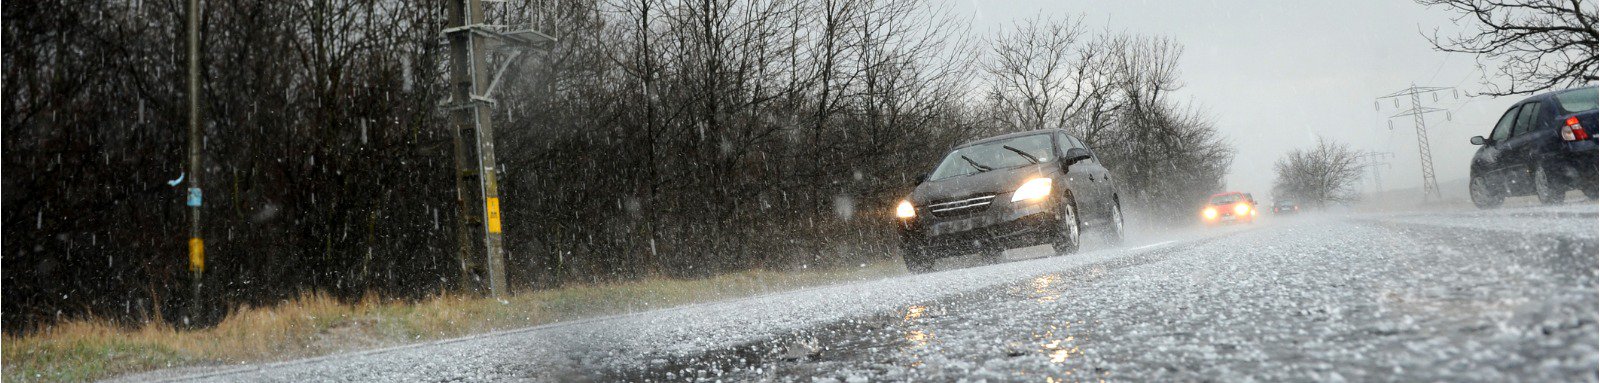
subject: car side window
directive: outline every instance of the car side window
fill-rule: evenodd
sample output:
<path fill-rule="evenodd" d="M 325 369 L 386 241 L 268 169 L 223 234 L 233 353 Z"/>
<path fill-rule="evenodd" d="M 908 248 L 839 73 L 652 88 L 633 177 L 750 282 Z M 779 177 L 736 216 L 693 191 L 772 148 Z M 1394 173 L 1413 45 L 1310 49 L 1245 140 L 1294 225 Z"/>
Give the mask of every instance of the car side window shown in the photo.
<path fill-rule="evenodd" d="M 1505 113 L 1496 125 L 1490 136 L 1491 139 L 1497 141 L 1502 141 L 1509 137 L 1517 115 L 1518 115 L 1520 108 L 1515 107 L 1505 112 Z"/>
<path fill-rule="evenodd" d="M 1060 132 L 1056 132 L 1054 135 L 1056 141 L 1057 141 L 1060 148 L 1060 154 L 1065 156 L 1065 152 L 1075 147 L 1073 142 L 1067 134 Z"/>
<path fill-rule="evenodd" d="M 1076 148 L 1081 146 L 1077 141 L 1064 133 L 1058 132 L 1056 134 L 1057 139 L 1061 144 L 1064 151 L 1068 149 Z"/>
<path fill-rule="evenodd" d="M 1536 102 L 1525 104 L 1522 108 L 1518 115 L 1515 126 L 1511 133 L 1511 137 L 1516 137 L 1531 131 L 1535 125 L 1537 119 L 1541 104 Z"/>
<path fill-rule="evenodd" d="M 1077 137 L 1068 136 L 1072 143 L 1074 147 L 1082 148 L 1089 152 L 1091 156 L 1091 159 L 1095 162 L 1099 162 L 1097 154 L 1090 148 L 1085 144 L 1076 138 Z"/>

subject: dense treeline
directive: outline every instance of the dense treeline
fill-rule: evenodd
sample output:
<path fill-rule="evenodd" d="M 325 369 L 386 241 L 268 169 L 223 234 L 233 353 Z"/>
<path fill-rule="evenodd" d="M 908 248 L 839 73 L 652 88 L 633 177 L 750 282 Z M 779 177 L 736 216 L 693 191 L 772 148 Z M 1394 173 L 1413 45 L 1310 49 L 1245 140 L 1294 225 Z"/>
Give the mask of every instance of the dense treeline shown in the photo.
<path fill-rule="evenodd" d="M 692 277 L 745 268 L 819 267 L 895 257 L 887 210 L 948 147 L 993 132 L 1069 127 L 1099 150 L 1149 223 L 1176 218 L 1219 184 L 1232 155 L 1201 111 L 1168 98 L 1179 86 L 1180 44 L 1173 40 L 1117 33 L 1088 33 L 1076 20 L 1030 19 L 993 36 L 976 36 L 943 5 L 909 0 L 731 1 L 597 0 L 491 4 L 491 20 L 549 31 L 561 40 L 550 51 L 518 57 L 495 99 L 510 280 L 519 289 L 650 275 Z M 448 291 L 460 282 L 453 250 L 454 194 L 448 132 L 436 106 L 443 97 L 443 1 L 322 0 L 295 2 L 207 0 L 203 15 L 206 231 L 208 320 L 239 304 L 269 304 L 305 291 L 411 298 Z M 179 318 L 188 285 L 183 245 L 186 220 L 181 190 L 166 183 L 184 172 L 183 0 L 72 2 L 45 0 L 4 3 L 4 319 L 6 331 L 19 331 L 59 319 L 95 316 L 130 321 Z"/>

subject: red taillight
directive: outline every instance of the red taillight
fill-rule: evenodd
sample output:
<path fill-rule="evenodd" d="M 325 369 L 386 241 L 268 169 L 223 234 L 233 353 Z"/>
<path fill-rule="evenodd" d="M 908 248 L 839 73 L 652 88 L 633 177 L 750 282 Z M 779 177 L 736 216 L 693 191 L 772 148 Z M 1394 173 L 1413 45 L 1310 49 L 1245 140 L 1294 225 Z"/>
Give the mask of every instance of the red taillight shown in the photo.
<path fill-rule="evenodd" d="M 1576 116 L 1572 116 L 1565 121 L 1565 125 L 1561 131 L 1561 136 L 1563 140 L 1568 141 L 1586 140 L 1590 138 L 1590 136 L 1586 131 Z"/>

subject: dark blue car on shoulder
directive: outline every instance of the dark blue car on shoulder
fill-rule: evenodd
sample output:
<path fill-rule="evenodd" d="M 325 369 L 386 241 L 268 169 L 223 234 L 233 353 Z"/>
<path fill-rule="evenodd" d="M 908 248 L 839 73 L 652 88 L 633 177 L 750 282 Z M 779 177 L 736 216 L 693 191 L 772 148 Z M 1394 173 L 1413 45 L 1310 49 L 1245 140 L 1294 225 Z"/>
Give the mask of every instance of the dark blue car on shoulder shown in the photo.
<path fill-rule="evenodd" d="M 1596 125 L 1598 89 L 1593 86 L 1540 94 L 1517 102 L 1505 112 L 1488 137 L 1472 136 L 1471 143 L 1481 146 L 1473 158 L 1470 170 L 1470 195 L 1474 204 L 1481 208 L 1498 207 L 1506 197 L 1535 194 L 1543 204 L 1555 204 L 1563 202 L 1566 191 L 1579 188 L 1591 201 L 1597 199 L 1597 164 L 1600 160 L 1597 150 Z"/>

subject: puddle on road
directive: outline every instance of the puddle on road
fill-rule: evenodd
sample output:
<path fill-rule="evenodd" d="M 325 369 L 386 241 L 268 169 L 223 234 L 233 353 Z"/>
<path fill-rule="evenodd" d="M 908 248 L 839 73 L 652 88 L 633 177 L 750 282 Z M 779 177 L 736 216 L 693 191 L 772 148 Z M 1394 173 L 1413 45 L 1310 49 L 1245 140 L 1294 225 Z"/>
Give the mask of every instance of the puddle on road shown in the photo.
<path fill-rule="evenodd" d="M 647 367 L 624 371 L 611 371 L 612 375 L 595 381 L 633 381 L 644 382 L 722 380 L 726 381 L 787 380 L 809 381 L 809 377 L 884 376 L 892 371 L 918 367 L 921 361 L 904 356 L 915 355 L 914 350 L 938 344 L 938 335 L 928 329 L 904 326 L 944 314 L 938 306 L 916 305 L 901 311 L 838 322 L 810 330 L 795 332 L 768 340 L 689 356 L 652 356 Z M 844 372 L 845 366 L 855 366 L 855 370 Z"/>

